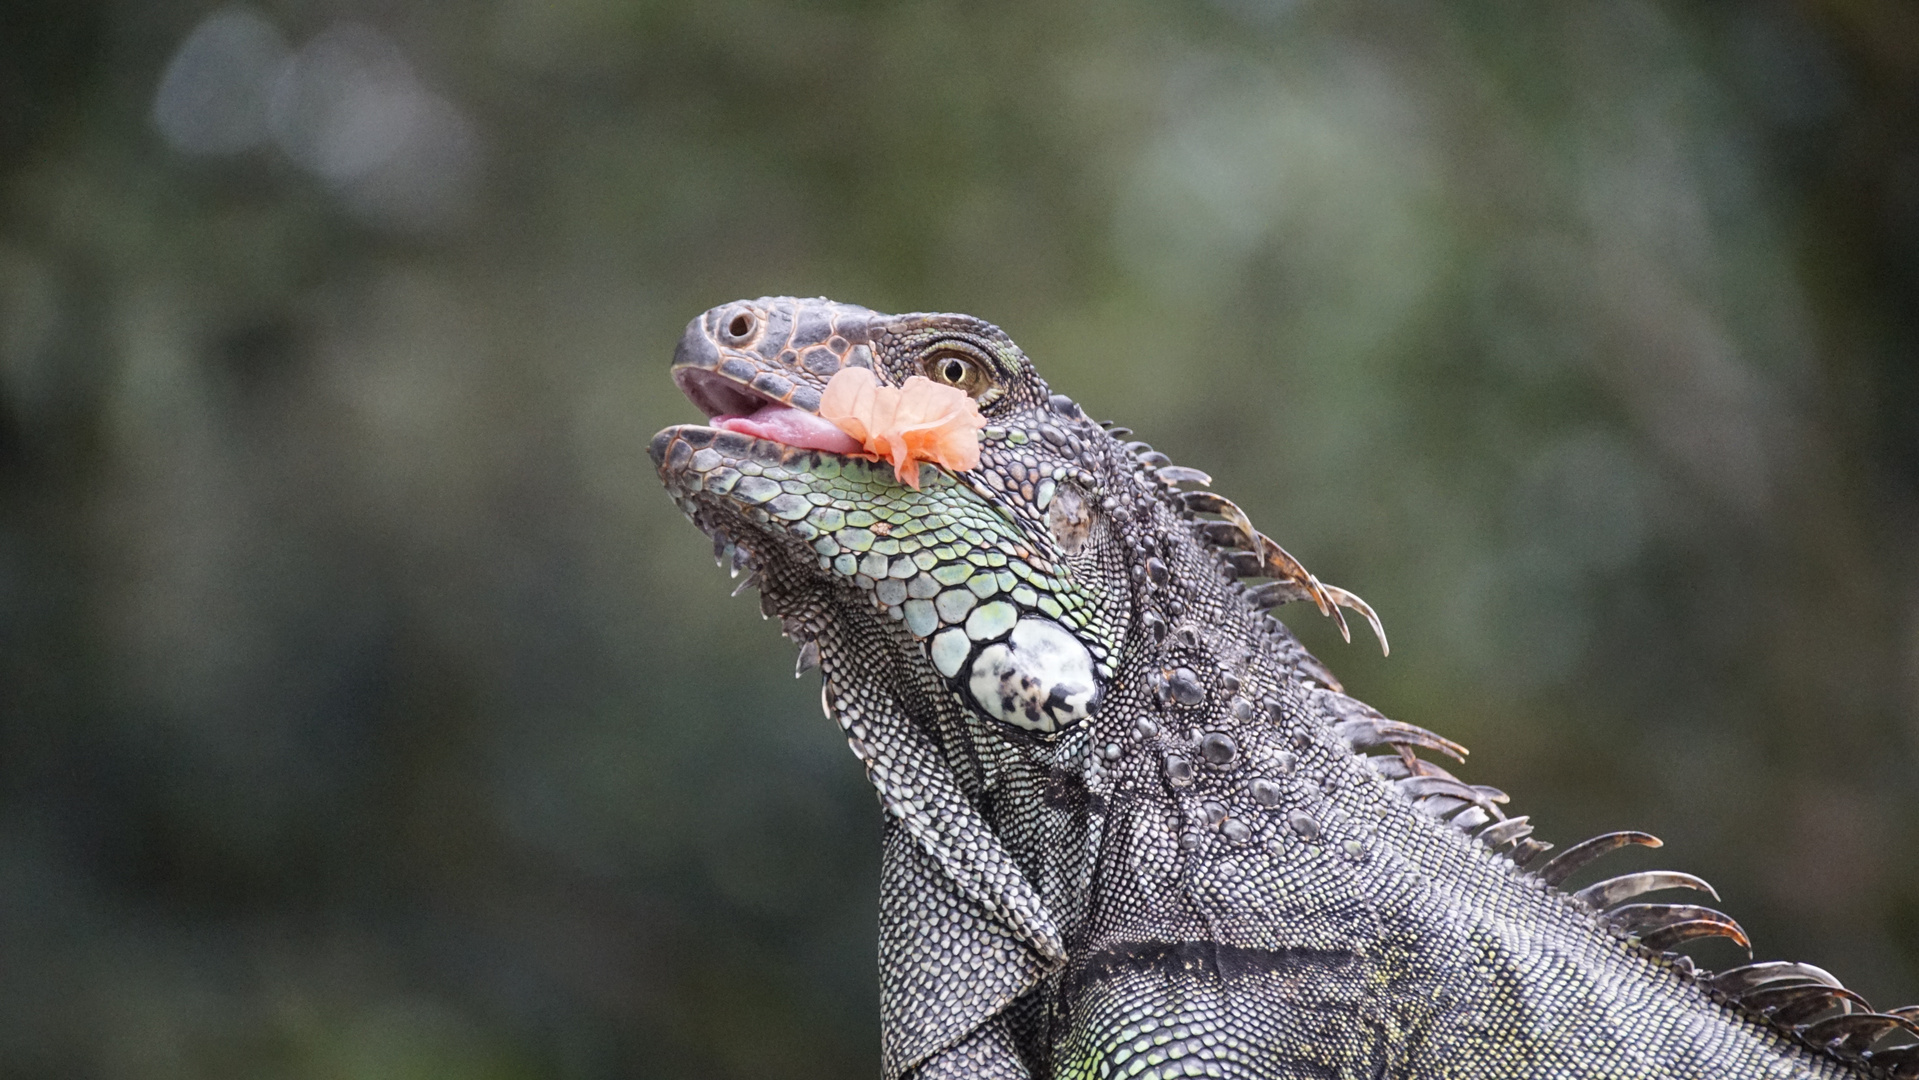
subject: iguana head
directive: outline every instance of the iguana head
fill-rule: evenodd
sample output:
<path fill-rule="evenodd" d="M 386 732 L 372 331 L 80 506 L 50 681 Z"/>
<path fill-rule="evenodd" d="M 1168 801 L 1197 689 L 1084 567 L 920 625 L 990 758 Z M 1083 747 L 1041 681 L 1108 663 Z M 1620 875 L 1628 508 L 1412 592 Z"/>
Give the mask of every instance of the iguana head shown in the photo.
<path fill-rule="evenodd" d="M 1111 525 L 1110 459 L 1125 452 L 1071 400 L 1051 393 L 1020 349 L 998 328 L 970 316 L 943 314 L 886 315 L 821 299 L 763 298 L 715 307 L 689 323 L 672 360 L 675 381 L 710 422 L 669 428 L 656 435 L 650 451 L 668 488 L 692 521 L 715 540 L 716 556 L 753 571 L 765 609 L 803 641 L 811 641 L 855 607 L 891 622 L 898 647 L 929 666 L 965 704 L 1013 729 L 1049 737 L 1097 711 L 1116 666 L 1129 618 L 1131 558 Z M 901 482 L 890 464 L 863 459 L 861 444 L 818 414 L 822 395 L 832 377 L 847 365 L 870 368 L 881 385 L 897 386 L 918 375 L 970 394 L 985 420 L 978 467 L 957 473 L 921 462 L 917 490 Z"/>

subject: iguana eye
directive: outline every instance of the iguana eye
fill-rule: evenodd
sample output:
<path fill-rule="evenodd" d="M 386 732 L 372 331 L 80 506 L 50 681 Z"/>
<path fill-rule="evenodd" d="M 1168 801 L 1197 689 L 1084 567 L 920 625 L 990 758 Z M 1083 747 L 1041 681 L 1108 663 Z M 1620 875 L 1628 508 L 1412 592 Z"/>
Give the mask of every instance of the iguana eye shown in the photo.
<path fill-rule="evenodd" d="M 989 378 L 986 366 L 978 359 L 953 350 L 943 350 L 930 355 L 924 363 L 927 376 L 935 381 L 956 387 L 976 398 L 989 386 Z"/>

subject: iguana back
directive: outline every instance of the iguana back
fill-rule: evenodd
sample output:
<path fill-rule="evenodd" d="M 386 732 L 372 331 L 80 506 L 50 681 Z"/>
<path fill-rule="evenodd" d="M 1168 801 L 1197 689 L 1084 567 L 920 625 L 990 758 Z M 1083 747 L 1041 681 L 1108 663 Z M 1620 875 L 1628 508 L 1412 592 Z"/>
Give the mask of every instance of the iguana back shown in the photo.
<path fill-rule="evenodd" d="M 1191 469 L 1179 467 L 1050 391 L 1015 344 L 993 326 L 963 315 L 885 315 L 824 300 L 765 298 L 717 307 L 691 322 L 674 358 L 675 381 L 715 424 L 665 429 L 651 447 L 667 489 L 801 646 L 801 668 L 820 665 L 825 709 L 845 731 L 885 807 L 880 946 L 884 1075 L 940 1077 L 1919 1077 L 1919 1009 L 1879 1013 L 1811 965 L 1759 964 L 1711 975 L 1671 949 L 1702 935 L 1746 939 L 1733 920 L 1703 905 L 1646 902 L 1653 891 L 1711 888 L 1689 874 L 1625 874 L 1569 895 L 1558 886 L 1596 856 L 1652 837 L 1621 832 L 1550 857 L 1496 789 L 1467 784 L 1420 754 L 1464 759 L 1463 748 L 1354 700 L 1267 610 L 1300 599 L 1341 621 L 1342 606 L 1380 626 L 1363 601 L 1317 580 Z M 919 376 L 966 390 L 986 417 L 978 467 L 955 473 L 923 463 L 911 488 L 817 414 L 827 380 L 847 366 L 869 367 L 884 386 Z"/>

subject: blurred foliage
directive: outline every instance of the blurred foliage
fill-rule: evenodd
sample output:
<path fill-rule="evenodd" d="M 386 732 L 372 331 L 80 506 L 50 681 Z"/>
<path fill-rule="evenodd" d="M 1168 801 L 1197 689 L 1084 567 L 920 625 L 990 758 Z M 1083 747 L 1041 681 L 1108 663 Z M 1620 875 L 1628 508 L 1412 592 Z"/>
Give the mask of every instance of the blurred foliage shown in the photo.
<path fill-rule="evenodd" d="M 1766 956 L 1817 961 L 1883 1005 L 1919 999 L 1919 44 L 1919 17 L 1897 0 L 1502 2 L 870 3 L 285 0 L 248 9 L 172 0 L 12 0 L 0 46 L 0 1077 L 816 1077 L 870 1074 L 877 1054 L 873 934 L 878 815 L 863 780 L 772 627 L 757 620 L 659 490 L 643 449 L 656 428 L 692 416 L 664 375 L 683 321 L 735 296 L 822 293 L 886 310 L 963 309 L 1002 323 L 1058 387 L 1200 468 L 1318 573 L 1371 599 L 1394 636 L 1390 662 L 1341 645 L 1309 613 L 1290 620 L 1360 696 L 1475 747 L 1469 777 L 1506 788 L 1551 839 L 1643 826 L 1669 839 L 1656 861 L 1713 879 Z"/>

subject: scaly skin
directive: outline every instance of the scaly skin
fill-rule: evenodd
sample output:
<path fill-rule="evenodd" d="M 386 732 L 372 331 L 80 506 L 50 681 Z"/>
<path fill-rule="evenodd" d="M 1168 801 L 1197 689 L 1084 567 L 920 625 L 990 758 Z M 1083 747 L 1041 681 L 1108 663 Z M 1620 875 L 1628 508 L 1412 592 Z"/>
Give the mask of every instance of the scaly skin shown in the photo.
<path fill-rule="evenodd" d="M 1716 911 L 1636 903 L 1636 893 L 1705 884 L 1682 875 L 1635 875 L 1581 899 L 1557 890 L 1571 863 L 1546 866 L 1522 819 L 1506 819 L 1498 792 L 1468 787 L 1412 752 L 1457 748 L 1353 701 L 1264 609 L 1292 598 L 1368 612 L 1354 597 L 1315 581 L 1223 499 L 1177 489 L 1205 478 L 1117 438 L 1050 390 L 1003 332 L 966 315 L 886 315 L 822 300 L 767 298 L 717 307 L 690 324 L 673 360 L 676 380 L 709 415 L 747 413 L 771 400 L 813 414 L 827 380 L 845 363 L 869 366 L 887 384 L 918 374 L 961 381 L 987 416 L 979 468 L 956 475 L 922 464 L 920 491 L 899 484 L 889 466 L 705 427 L 669 427 L 651 447 L 667 488 L 723 556 L 754 572 L 764 607 L 822 668 L 824 705 L 864 764 L 886 811 L 880 930 L 884 1076 L 913 1077 L 1794 1077 L 1919 1076 L 1911 1019 L 1866 1013 L 1816 969 L 1788 964 L 1707 976 L 1664 948 L 1703 933 L 1744 936 Z"/>

